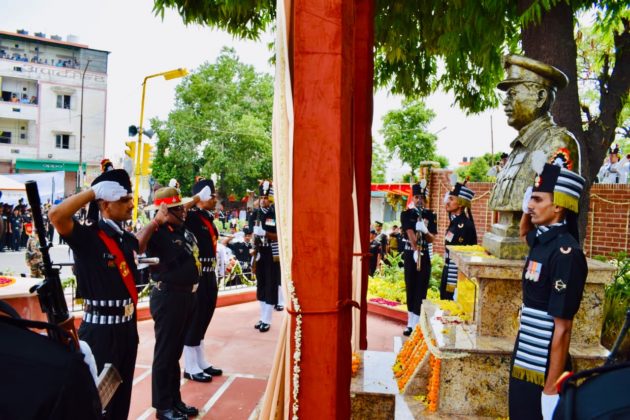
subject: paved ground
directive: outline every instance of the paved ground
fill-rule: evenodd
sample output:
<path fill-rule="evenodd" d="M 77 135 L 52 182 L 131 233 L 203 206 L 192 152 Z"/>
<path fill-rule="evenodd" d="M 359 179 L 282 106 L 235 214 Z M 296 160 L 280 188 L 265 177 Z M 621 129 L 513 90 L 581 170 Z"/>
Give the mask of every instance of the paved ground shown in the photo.
<path fill-rule="evenodd" d="M 279 325 L 286 312 L 274 312 L 271 331 L 263 334 L 252 328 L 259 318 L 259 307 L 257 301 L 243 304 L 218 308 L 206 335 L 205 350 L 207 360 L 224 370 L 224 375 L 214 379 L 212 383 L 199 383 L 182 379 L 181 391 L 184 402 L 199 408 L 201 412 L 200 418 L 209 419 L 248 419 L 263 395 L 275 350 Z M 153 320 L 139 322 L 140 342 L 135 375 L 129 419 L 154 418 L 155 412 L 151 406 L 151 370 L 154 343 Z M 403 327 L 400 323 L 373 315 L 368 315 L 368 350 L 383 351 L 393 351 L 394 337 L 401 334 Z M 23 252 L 0 252 L 0 271 L 15 274 L 28 273 Z M 55 245 L 50 251 L 53 262 L 61 262 L 68 261 L 68 245 Z M 64 267 L 61 274 L 62 279 L 72 274 L 68 267 Z"/>

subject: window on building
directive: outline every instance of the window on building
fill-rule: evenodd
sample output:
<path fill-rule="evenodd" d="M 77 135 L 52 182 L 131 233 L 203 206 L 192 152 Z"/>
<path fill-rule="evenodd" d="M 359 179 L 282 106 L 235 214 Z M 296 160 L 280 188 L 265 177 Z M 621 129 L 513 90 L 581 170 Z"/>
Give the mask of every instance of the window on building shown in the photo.
<path fill-rule="evenodd" d="M 57 108 L 68 109 L 72 108 L 71 107 L 71 96 L 69 95 L 57 95 Z"/>
<path fill-rule="evenodd" d="M 12 132 L 8 131 L 0 131 L 0 143 L 5 144 L 10 144 L 11 142 Z"/>
<path fill-rule="evenodd" d="M 55 147 L 61 149 L 69 149 L 70 147 L 70 135 L 66 134 L 57 134 L 56 136 L 56 140 Z"/>

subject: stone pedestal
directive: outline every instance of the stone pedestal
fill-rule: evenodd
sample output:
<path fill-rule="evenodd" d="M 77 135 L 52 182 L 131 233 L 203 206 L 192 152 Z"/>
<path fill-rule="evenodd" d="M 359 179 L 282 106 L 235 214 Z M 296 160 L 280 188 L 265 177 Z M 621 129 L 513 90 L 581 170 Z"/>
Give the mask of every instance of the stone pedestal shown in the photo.
<path fill-rule="evenodd" d="M 499 258 L 506 259 L 514 259 L 518 260 L 526 257 L 528 253 L 528 246 L 519 239 L 519 225 L 522 212 L 505 211 L 499 211 L 499 221 L 492 225 L 490 231 L 485 233 L 483 240 L 483 247 L 491 254 Z"/>
<path fill-rule="evenodd" d="M 450 249 L 450 256 L 456 261 L 459 270 L 458 287 L 458 299 L 467 312 L 468 323 L 450 323 L 438 306 L 428 301 L 423 302 L 421 322 L 426 338 L 435 340 L 435 347 L 442 356 L 441 361 L 438 414 L 506 417 L 510 359 L 518 327 L 518 313 L 522 301 L 521 292 L 521 277 L 524 261 L 508 260 L 465 252 L 457 247 Z M 583 299 L 575 319 L 570 350 L 574 363 L 574 370 L 585 370 L 602 364 L 609 351 L 599 344 L 603 318 L 604 287 L 612 278 L 614 267 L 594 260 L 588 260 L 589 272 Z"/>
<path fill-rule="evenodd" d="M 396 383 L 392 376 L 391 368 L 395 359 L 394 353 L 390 352 L 362 351 L 361 356 L 362 362 L 359 370 L 351 383 L 351 410 L 353 419 L 389 420 L 394 418 L 395 414 L 396 400 L 399 396 Z"/>

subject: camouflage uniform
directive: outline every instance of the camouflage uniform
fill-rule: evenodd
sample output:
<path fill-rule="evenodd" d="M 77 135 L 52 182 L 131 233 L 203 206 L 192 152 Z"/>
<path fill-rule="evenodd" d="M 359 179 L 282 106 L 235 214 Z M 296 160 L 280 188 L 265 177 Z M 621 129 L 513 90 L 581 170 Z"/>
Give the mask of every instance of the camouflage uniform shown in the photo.
<path fill-rule="evenodd" d="M 42 262 L 42 255 L 39 249 L 40 245 L 37 236 L 34 234 L 29 237 L 27 243 L 25 257 L 26 263 L 30 268 L 31 273 L 31 277 L 38 278 L 44 277 Z"/>

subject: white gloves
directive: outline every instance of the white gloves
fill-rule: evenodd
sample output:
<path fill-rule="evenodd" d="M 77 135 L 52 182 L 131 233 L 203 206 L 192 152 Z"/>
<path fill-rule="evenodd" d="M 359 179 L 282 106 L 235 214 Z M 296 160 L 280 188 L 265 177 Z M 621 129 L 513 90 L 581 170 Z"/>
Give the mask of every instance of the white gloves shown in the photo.
<path fill-rule="evenodd" d="M 253 234 L 257 236 L 264 236 L 266 235 L 266 231 L 260 226 L 254 226 L 253 230 Z"/>
<path fill-rule="evenodd" d="M 128 194 L 126 189 L 116 182 L 112 181 L 103 181 L 91 187 L 95 194 L 95 199 L 99 200 L 100 199 L 110 202 L 117 201 Z"/>
<path fill-rule="evenodd" d="M 543 392 L 541 394 L 541 409 L 543 417 L 543 420 L 551 420 L 557 404 L 559 399 L 559 395 L 557 394 L 552 395 L 548 395 Z"/>
<path fill-rule="evenodd" d="M 418 251 L 416 251 L 418 250 L 414 251 L 413 256 L 414 262 L 416 262 L 417 264 L 418 260 Z"/>
<path fill-rule="evenodd" d="M 428 233 L 428 229 L 425 224 L 423 220 L 416 222 L 416 226 L 415 229 L 416 231 L 420 231 L 421 233 L 426 234 Z"/>
<path fill-rule="evenodd" d="M 528 187 L 524 195 L 522 205 L 522 210 L 524 214 L 528 214 L 528 204 L 531 198 L 533 189 L 530 185 L 530 187 Z"/>
<path fill-rule="evenodd" d="M 79 343 L 80 349 L 84 356 L 84 362 L 87 364 L 95 382 L 97 382 L 98 375 L 97 368 L 94 356 L 88 343 L 84 341 L 80 340 Z"/>
<path fill-rule="evenodd" d="M 202 202 L 208 201 L 212 196 L 212 193 L 210 188 L 207 184 L 197 195 Z"/>

